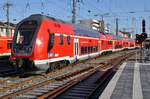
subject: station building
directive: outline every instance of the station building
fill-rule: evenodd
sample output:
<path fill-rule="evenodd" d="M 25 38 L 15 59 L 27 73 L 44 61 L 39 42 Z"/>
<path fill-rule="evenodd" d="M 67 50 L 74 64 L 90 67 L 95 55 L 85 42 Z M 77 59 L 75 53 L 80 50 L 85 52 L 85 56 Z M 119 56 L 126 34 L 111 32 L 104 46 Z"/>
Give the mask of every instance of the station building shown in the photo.
<path fill-rule="evenodd" d="M 105 28 L 104 21 L 97 20 L 93 19 L 87 19 L 83 20 L 80 20 L 76 23 L 78 24 L 85 27 L 98 31 L 103 32 L 105 31 Z"/>
<path fill-rule="evenodd" d="M 12 37 L 14 35 L 15 27 L 16 25 L 12 23 L 8 23 L 10 24 L 9 27 L 9 31 L 8 29 L 9 32 L 7 34 L 6 30 L 7 32 L 7 23 L 6 22 L 4 23 L 5 22 L 0 22 L 0 36 L 8 36 Z"/>

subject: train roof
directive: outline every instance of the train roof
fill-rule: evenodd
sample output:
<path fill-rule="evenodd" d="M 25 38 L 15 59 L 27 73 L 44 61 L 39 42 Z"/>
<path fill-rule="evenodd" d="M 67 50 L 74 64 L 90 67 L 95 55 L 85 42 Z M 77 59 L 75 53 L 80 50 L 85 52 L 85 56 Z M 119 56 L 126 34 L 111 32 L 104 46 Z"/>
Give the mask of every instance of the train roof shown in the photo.
<path fill-rule="evenodd" d="M 34 14 L 36 15 L 32 15 L 30 16 L 31 20 L 32 18 L 37 20 L 44 19 L 48 19 L 59 23 L 71 25 L 74 29 L 74 31 L 75 35 L 82 36 L 86 36 L 90 37 L 99 38 L 100 36 L 99 32 L 89 29 L 85 27 L 74 24 L 68 23 L 64 21 L 57 19 L 56 19 L 52 17 L 46 16 L 39 14 Z"/>
<path fill-rule="evenodd" d="M 63 24 L 68 23 L 62 20 L 58 19 L 57 19 L 53 17 L 47 16 L 40 14 L 32 14 L 34 15 L 30 15 L 28 18 L 37 20 L 48 19 L 56 22 L 63 23 Z"/>
<path fill-rule="evenodd" d="M 113 34 L 105 34 L 108 35 L 112 36 L 112 39 L 115 40 L 120 40 L 124 39 L 124 38 L 118 35 L 119 36 L 117 36 Z"/>
<path fill-rule="evenodd" d="M 73 25 L 72 23 L 73 26 L 75 35 L 81 36 L 85 36 L 90 37 L 99 38 L 100 37 L 100 33 L 97 31 L 92 30 L 82 26 L 78 25 Z"/>
<path fill-rule="evenodd" d="M 48 19 L 59 23 L 66 24 L 67 24 L 73 27 L 75 35 L 80 36 L 84 36 L 98 38 L 99 38 L 101 33 L 103 35 L 103 33 L 98 32 L 98 31 L 93 30 L 80 25 L 68 23 L 62 20 L 56 19 L 52 17 L 47 16 L 39 14 L 34 14 L 25 19 L 23 20 L 30 20 L 35 19 L 33 20 L 41 21 L 43 19 Z M 116 40 L 120 40 L 125 39 L 123 37 L 114 35 L 115 34 L 104 34 L 105 36 L 111 36 L 111 39 Z"/>
<path fill-rule="evenodd" d="M 68 23 L 64 21 L 57 19 L 56 19 L 52 17 L 47 16 L 39 14 L 34 14 L 25 19 L 23 20 L 29 20 L 27 19 L 32 20 L 33 19 L 39 21 L 43 19 L 46 19 L 54 21 L 59 23 L 66 24 L 67 24 L 73 27 L 74 29 L 74 31 L 75 35 L 82 36 L 86 36 L 90 37 L 99 38 L 100 37 L 100 33 L 96 31 L 89 29 L 85 27 L 74 24 Z"/>
<path fill-rule="evenodd" d="M 100 33 L 98 31 L 92 30 L 83 26 L 74 24 L 68 23 L 64 21 L 51 17 L 39 14 L 34 14 L 25 19 L 31 18 L 30 19 L 38 20 L 38 21 L 43 19 L 47 19 L 60 23 L 67 24 L 73 26 L 75 34 L 76 35 L 81 36 L 85 36 L 99 38 L 100 37 Z M 112 36 L 112 39 L 118 39 L 116 40 L 121 39 L 123 39 L 121 37 L 111 34 L 109 34 L 110 35 Z M 103 35 L 108 35 L 108 34 L 106 34 Z"/>

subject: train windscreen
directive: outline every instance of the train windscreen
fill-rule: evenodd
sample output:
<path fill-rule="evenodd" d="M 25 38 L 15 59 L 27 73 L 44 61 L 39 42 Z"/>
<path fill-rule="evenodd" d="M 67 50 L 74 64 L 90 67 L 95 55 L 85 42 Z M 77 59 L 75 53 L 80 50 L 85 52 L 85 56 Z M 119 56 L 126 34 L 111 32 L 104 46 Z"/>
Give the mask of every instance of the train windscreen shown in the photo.
<path fill-rule="evenodd" d="M 37 22 L 35 21 L 26 21 L 22 23 L 18 28 L 17 32 L 15 33 L 17 33 L 16 36 L 16 42 L 15 40 L 16 44 L 21 45 L 29 45 L 33 38 L 37 28 Z"/>

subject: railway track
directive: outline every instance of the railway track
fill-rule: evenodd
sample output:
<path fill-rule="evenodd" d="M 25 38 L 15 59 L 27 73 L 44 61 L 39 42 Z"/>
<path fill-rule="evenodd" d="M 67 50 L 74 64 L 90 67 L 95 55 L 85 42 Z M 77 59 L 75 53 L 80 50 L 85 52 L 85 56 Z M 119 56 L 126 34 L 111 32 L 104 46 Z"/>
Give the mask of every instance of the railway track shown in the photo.
<path fill-rule="evenodd" d="M 56 99 L 89 99 L 87 98 L 92 97 L 92 95 L 95 91 L 97 88 L 101 86 L 101 84 L 103 84 L 107 78 L 113 74 L 113 72 L 110 68 L 108 71 L 96 71 L 92 74 L 88 76 L 88 77 L 81 80 L 81 81 L 74 84 L 64 92 L 56 97 Z M 53 98 L 51 97 L 50 97 L 48 98 Z"/>
<path fill-rule="evenodd" d="M 53 98 L 60 99 L 93 99 L 91 98 L 96 99 L 94 98 L 93 97 L 93 93 L 94 95 L 96 91 L 99 90 L 104 89 L 104 84 L 108 82 L 113 75 L 114 75 L 116 66 L 118 66 L 120 63 L 121 62 L 125 59 L 129 57 L 131 55 L 127 55 L 127 56 L 122 58 L 120 57 L 115 58 L 111 60 L 110 60 L 108 64 L 104 64 L 107 65 L 111 62 L 112 68 L 107 69 L 106 71 L 102 71 L 98 69 L 93 70 L 93 72 L 88 75 L 89 76 L 78 78 L 80 79 L 73 81 L 75 82 L 71 82 L 68 86 L 63 86 L 63 88 L 58 91 L 56 95 L 51 95 L 47 96 L 49 95 L 43 97 L 39 97 L 39 99 L 42 98 L 42 99 L 46 97 L 50 98 L 49 99 Z M 116 60 L 118 61 L 112 63 L 112 61 L 113 61 Z"/>
<path fill-rule="evenodd" d="M 60 69 L 56 71 L 51 72 L 48 74 L 43 75 L 33 76 L 26 78 L 16 78 L 14 81 L 14 77 L 11 81 L 11 79 L 7 80 L 0 79 L 0 83 L 2 80 L 3 82 L 0 86 L 1 86 L 0 91 L 0 98 L 3 99 L 13 98 L 17 99 L 24 98 L 28 98 L 33 99 L 38 98 L 40 99 L 48 97 L 50 98 L 54 98 L 58 96 L 58 91 L 59 92 L 62 92 L 59 90 L 65 89 L 62 87 L 66 87 L 71 85 L 75 83 L 76 82 L 81 81 L 81 79 L 85 79 L 86 77 L 90 76 L 96 72 L 100 73 L 104 72 L 104 74 L 107 70 L 111 70 L 113 66 L 112 66 L 113 64 L 117 65 L 120 63 L 117 61 L 115 62 L 113 61 L 118 59 L 118 60 L 122 61 L 126 58 L 135 53 L 135 51 L 129 51 L 129 52 L 125 54 L 121 52 L 118 54 L 116 53 L 117 55 L 110 56 L 110 59 L 106 58 L 106 60 L 102 59 L 96 59 L 92 59 L 83 63 L 76 64 L 78 65 L 76 66 L 71 66 Z M 121 53 L 122 53 L 122 55 L 118 55 Z M 97 76 L 97 73 L 96 74 Z M 62 93 L 59 93 L 60 94 Z"/>

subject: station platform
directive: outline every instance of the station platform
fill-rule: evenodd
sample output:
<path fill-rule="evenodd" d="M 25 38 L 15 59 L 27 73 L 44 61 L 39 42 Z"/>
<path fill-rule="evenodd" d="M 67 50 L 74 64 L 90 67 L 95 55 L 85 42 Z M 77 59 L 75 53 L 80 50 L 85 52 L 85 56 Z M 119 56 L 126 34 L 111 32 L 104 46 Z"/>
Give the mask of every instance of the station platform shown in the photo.
<path fill-rule="evenodd" d="M 118 70 L 114 76 L 108 84 L 99 98 L 100 99 L 150 99 L 150 62 L 142 62 L 142 63 L 135 60 L 136 61 L 128 61 L 123 63 Z"/>

